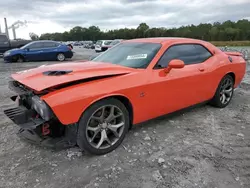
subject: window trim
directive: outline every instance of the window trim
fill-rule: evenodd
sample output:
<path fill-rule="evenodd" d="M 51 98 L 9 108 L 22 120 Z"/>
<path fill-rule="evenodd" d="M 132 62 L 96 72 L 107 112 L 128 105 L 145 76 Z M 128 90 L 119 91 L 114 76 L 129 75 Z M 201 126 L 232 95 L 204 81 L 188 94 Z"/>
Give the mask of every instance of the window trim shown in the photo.
<path fill-rule="evenodd" d="M 202 62 L 198 63 L 195 64 L 199 64 L 202 63 L 206 61 L 215 55 L 206 47 L 202 44 L 198 43 L 179 43 L 177 44 L 173 44 L 168 47 L 161 56 L 157 62 L 154 66 L 153 69 L 163 69 L 167 67 L 157 67 L 158 64 L 161 60 L 166 52 L 172 47 L 182 45 L 199 45 L 203 47 L 209 52 L 211 56 Z M 194 64 L 189 64 L 189 65 L 193 65 Z M 187 66 L 188 66 L 188 65 L 184 65 Z"/>
<path fill-rule="evenodd" d="M 56 48 L 59 47 L 60 44 L 56 42 L 50 41 L 46 41 L 44 42 L 43 43 L 43 48 L 46 49 Z M 45 44 L 46 43 L 53 43 L 58 45 L 56 46 L 50 47 L 46 47 Z"/>

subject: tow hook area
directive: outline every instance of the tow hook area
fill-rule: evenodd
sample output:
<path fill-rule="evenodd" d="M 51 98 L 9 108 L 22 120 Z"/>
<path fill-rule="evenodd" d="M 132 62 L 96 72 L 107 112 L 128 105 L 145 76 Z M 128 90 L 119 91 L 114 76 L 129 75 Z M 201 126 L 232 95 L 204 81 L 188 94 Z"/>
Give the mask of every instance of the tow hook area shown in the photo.
<path fill-rule="evenodd" d="M 63 149 L 75 146 L 77 144 L 76 139 L 77 141 L 77 131 L 78 125 L 77 123 L 68 125 L 63 125 L 57 120 L 59 119 L 54 118 L 48 121 L 46 121 L 39 116 L 33 109 L 28 109 L 23 106 L 17 106 L 19 107 L 4 110 L 5 115 L 8 117 L 16 124 L 21 128 L 17 134 L 17 135 L 22 138 L 32 143 L 51 148 L 56 149 Z"/>
<path fill-rule="evenodd" d="M 39 126 L 34 129 L 23 129 L 21 128 L 18 133 L 18 136 L 23 139 L 33 144 L 40 145 L 40 146 L 58 150 L 64 149 L 76 146 L 77 142 L 76 143 L 77 133 L 77 124 L 65 125 L 54 124 L 48 123 L 43 123 L 45 124 Z M 65 126 L 63 130 L 59 131 L 58 126 Z"/>
<path fill-rule="evenodd" d="M 51 133 L 50 129 L 50 125 L 47 123 L 46 123 L 42 125 L 42 136 L 46 136 L 50 134 Z"/>

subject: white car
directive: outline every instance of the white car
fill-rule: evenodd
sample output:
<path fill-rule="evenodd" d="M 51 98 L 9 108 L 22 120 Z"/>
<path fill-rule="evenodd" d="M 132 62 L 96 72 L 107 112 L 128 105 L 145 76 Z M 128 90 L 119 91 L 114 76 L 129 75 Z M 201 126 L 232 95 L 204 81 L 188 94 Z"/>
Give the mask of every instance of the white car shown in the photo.
<path fill-rule="evenodd" d="M 96 43 L 95 47 L 95 51 L 97 52 L 101 52 L 105 51 L 112 46 L 109 44 L 113 41 L 111 40 L 98 40 Z"/>

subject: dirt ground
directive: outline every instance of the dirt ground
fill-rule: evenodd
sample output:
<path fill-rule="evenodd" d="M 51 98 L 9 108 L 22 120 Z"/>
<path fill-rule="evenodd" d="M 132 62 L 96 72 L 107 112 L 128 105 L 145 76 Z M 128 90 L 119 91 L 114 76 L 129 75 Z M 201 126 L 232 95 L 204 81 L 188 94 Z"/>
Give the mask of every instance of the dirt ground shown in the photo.
<path fill-rule="evenodd" d="M 10 107 L 13 103 L 8 99 L 12 94 L 7 85 L 10 73 L 45 64 L 46 62 L 35 63 L 7 64 L 0 62 L 0 159 L 0 188 L 7 188 L 74 188 L 90 188 L 94 187 L 109 188 L 182 188 L 249 188 L 250 184 L 250 67 L 248 70 L 243 82 L 236 90 L 231 104 L 224 109 L 218 109 L 205 105 L 170 116 L 162 117 L 133 127 L 126 137 L 122 145 L 114 151 L 104 156 L 89 156 L 82 153 L 76 148 L 60 151 L 54 151 L 38 147 L 22 141 L 15 135 L 19 128 L 4 116 L 3 109 Z M 87 58 L 92 52 L 88 51 L 80 58 Z"/>

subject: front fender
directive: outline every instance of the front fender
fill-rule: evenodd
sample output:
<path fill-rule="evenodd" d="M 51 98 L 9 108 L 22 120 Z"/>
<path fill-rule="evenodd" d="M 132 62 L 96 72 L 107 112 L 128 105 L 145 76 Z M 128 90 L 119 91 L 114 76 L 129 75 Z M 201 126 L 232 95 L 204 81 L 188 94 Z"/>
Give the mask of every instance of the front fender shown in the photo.
<path fill-rule="evenodd" d="M 127 97 L 120 93 L 104 94 L 102 94 L 94 96 L 87 96 L 87 97 L 83 95 L 81 98 L 69 96 L 71 92 L 68 90 L 69 91 L 59 92 L 52 95 L 44 96 L 42 98 L 50 107 L 60 122 L 65 125 L 76 123 L 78 122 L 82 114 L 87 108 L 96 102 L 102 99 L 114 96 L 123 96 L 127 98 Z"/>
<path fill-rule="evenodd" d="M 120 76 L 113 78 L 109 78 L 88 82 L 83 83 L 71 86 L 51 92 L 41 97 L 50 107 L 59 120 L 62 124 L 66 125 L 78 122 L 82 114 L 89 106 L 98 101 L 105 98 L 115 96 L 122 96 L 127 98 L 130 102 L 133 107 L 133 115 L 134 113 L 133 123 L 137 123 L 143 120 L 147 119 L 147 114 L 143 113 L 143 108 L 147 103 L 147 97 L 141 97 L 140 93 L 146 89 L 144 85 L 147 80 L 147 74 L 143 74 L 139 77 L 138 74 L 133 74 L 131 75 Z"/>
<path fill-rule="evenodd" d="M 9 56 L 12 57 L 16 55 L 24 55 L 23 51 L 19 50 L 15 51 L 12 51 Z"/>

